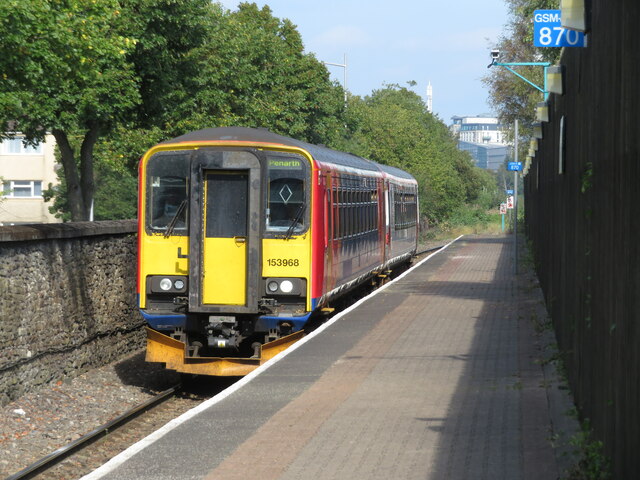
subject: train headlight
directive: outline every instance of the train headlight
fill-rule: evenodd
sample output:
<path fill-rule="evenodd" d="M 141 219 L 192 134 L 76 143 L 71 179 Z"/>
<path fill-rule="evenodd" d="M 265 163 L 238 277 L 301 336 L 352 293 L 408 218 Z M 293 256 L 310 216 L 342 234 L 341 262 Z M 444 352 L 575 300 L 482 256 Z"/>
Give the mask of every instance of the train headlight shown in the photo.
<path fill-rule="evenodd" d="M 283 280 L 280 284 L 280 290 L 284 293 L 288 294 L 292 292 L 293 288 L 293 283 L 289 280 Z"/>
<path fill-rule="evenodd" d="M 299 278 L 267 278 L 265 282 L 266 295 L 277 295 L 300 296 L 304 296 L 306 292 L 306 280 Z"/>
<path fill-rule="evenodd" d="M 147 277 L 147 292 L 154 294 L 166 294 L 170 293 L 177 294 L 185 294 L 187 290 L 187 286 L 188 280 L 186 276 L 161 276 L 151 276 Z"/>

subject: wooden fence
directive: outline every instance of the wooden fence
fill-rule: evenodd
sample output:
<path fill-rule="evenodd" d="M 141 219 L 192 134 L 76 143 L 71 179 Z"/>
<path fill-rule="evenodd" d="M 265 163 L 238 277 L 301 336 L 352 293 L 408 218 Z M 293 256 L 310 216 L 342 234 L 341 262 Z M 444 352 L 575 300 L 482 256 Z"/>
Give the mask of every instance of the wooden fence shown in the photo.
<path fill-rule="evenodd" d="M 565 92 L 563 96 L 551 95 L 549 102 L 550 121 L 543 124 L 543 137 L 536 157 L 525 179 L 525 204 L 526 232 L 532 244 L 538 272 L 581 418 L 588 419 L 596 437 L 604 442 L 605 452 L 612 460 L 613 479 L 635 478 L 640 469 L 640 362 L 640 224 L 636 200 L 640 191 L 640 3 L 636 0 L 592 0 L 589 5 L 591 25 L 587 48 L 564 50 L 560 63 L 565 66 Z"/>

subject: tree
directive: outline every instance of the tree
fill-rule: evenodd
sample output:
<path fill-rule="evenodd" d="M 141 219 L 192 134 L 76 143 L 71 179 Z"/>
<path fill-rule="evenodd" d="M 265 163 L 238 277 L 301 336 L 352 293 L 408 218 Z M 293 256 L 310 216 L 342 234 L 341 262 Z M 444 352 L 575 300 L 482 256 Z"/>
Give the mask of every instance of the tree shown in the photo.
<path fill-rule="evenodd" d="M 468 154 L 457 149 L 456 142 L 445 125 L 428 111 L 423 101 L 416 93 L 397 85 L 389 85 L 365 98 L 351 97 L 347 112 L 347 125 L 351 132 L 350 137 L 343 140 L 339 147 L 348 146 L 350 151 L 375 161 L 404 169 L 413 174 L 420 183 L 421 211 L 431 222 L 439 222 L 447 218 L 454 210 L 467 202 L 475 202 L 487 179 L 472 162 Z"/>
<path fill-rule="evenodd" d="M 182 55 L 201 40 L 205 28 L 191 28 L 196 21 L 207 22 L 213 9 L 207 0 L 47 0 L 34 1 L 6 0 L 0 4 L 0 123 L 3 132 L 22 132 L 28 142 L 42 141 L 46 132 L 53 133 L 58 146 L 66 184 L 67 205 L 73 220 L 85 220 L 89 218 L 95 191 L 94 166 L 94 149 L 99 138 L 126 122 L 145 122 L 150 125 L 165 108 L 177 83 Z M 189 26 L 188 33 L 181 33 L 181 21 Z M 155 47 L 162 47 L 153 55 Z"/>
<path fill-rule="evenodd" d="M 224 13 L 221 6 L 208 0 L 120 0 L 125 18 L 124 30 L 137 38 L 136 48 L 129 52 L 128 57 L 138 78 L 141 101 L 136 108 L 135 123 L 130 126 L 145 129 L 157 127 L 163 128 L 174 120 L 173 110 L 193 93 L 186 89 L 192 78 L 198 75 L 198 67 L 193 60 L 191 53 L 194 48 L 200 47 L 223 20 Z"/>
<path fill-rule="evenodd" d="M 500 62 L 521 62 L 544 61 L 555 62 L 559 56 L 561 49 L 553 48 L 539 48 L 533 46 L 533 15 L 535 10 L 542 9 L 557 9 L 559 0 L 504 0 L 509 6 L 511 15 L 507 30 L 500 38 L 497 47 L 501 53 Z M 517 118 L 521 121 L 521 136 L 526 136 L 531 133 L 530 126 L 534 120 L 534 106 L 543 99 L 542 93 L 514 75 L 502 67 L 493 67 L 483 79 L 490 92 L 490 101 L 504 124 L 512 125 Z M 520 73 L 537 85 L 544 85 L 543 68 L 539 66 L 518 67 Z"/>
<path fill-rule="evenodd" d="M 172 117 L 177 130 L 184 131 L 214 126 L 231 126 L 265 127 L 277 133 L 316 143 L 325 143 L 343 134 L 343 89 L 330 81 L 328 69 L 311 54 L 305 54 L 301 37 L 292 22 L 273 17 L 268 5 L 260 9 L 253 3 L 241 3 L 236 12 L 229 12 L 211 28 L 207 41 L 188 56 L 200 74 L 191 78 L 185 90 L 186 94 Z"/>
<path fill-rule="evenodd" d="M 135 39 L 121 35 L 116 27 L 120 21 L 119 3 L 114 0 L 95 2 L 79 0 L 26 2 L 18 0 L 7 0 L 0 5 L 0 109 L 0 123 L 5 131 L 21 131 L 29 142 L 42 141 L 47 130 L 53 133 L 61 153 L 61 161 L 67 183 L 70 210 L 73 220 L 88 219 L 95 186 L 93 176 L 93 149 L 100 134 L 107 130 L 139 102 L 135 75 L 125 55 L 135 47 Z M 82 139 L 78 158 L 70 140 L 78 134 Z"/>

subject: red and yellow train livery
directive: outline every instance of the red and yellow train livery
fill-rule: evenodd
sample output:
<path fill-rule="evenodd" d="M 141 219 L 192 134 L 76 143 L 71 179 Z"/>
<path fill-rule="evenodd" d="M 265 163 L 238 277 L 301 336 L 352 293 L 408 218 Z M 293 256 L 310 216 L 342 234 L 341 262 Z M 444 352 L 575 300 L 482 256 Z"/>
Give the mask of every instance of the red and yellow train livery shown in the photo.
<path fill-rule="evenodd" d="M 415 179 L 404 171 L 376 163 L 354 155 L 302 142 L 260 129 L 229 127 L 200 130 L 159 144 L 144 155 L 140 163 L 139 212 L 139 307 L 148 324 L 147 361 L 166 363 L 167 367 L 185 373 L 212 375 L 244 375 L 298 339 L 311 314 L 328 306 L 349 290 L 409 261 L 416 251 L 418 228 L 418 188 Z"/>

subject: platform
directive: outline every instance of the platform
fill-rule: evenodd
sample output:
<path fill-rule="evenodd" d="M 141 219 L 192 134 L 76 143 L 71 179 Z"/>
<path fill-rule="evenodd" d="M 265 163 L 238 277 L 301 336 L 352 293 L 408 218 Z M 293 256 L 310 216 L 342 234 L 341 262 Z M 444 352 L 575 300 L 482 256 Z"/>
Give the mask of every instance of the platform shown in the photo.
<path fill-rule="evenodd" d="M 83 479 L 174 479 L 317 479 L 557 479 L 560 467 L 549 439 L 554 435 L 548 388 L 539 361 L 539 343 L 531 317 L 532 305 L 539 302 L 539 291 L 518 287 L 514 273 L 512 237 L 471 237 L 459 239 L 293 348 L 244 379 L 233 388 L 178 419 L 109 462 Z"/>

